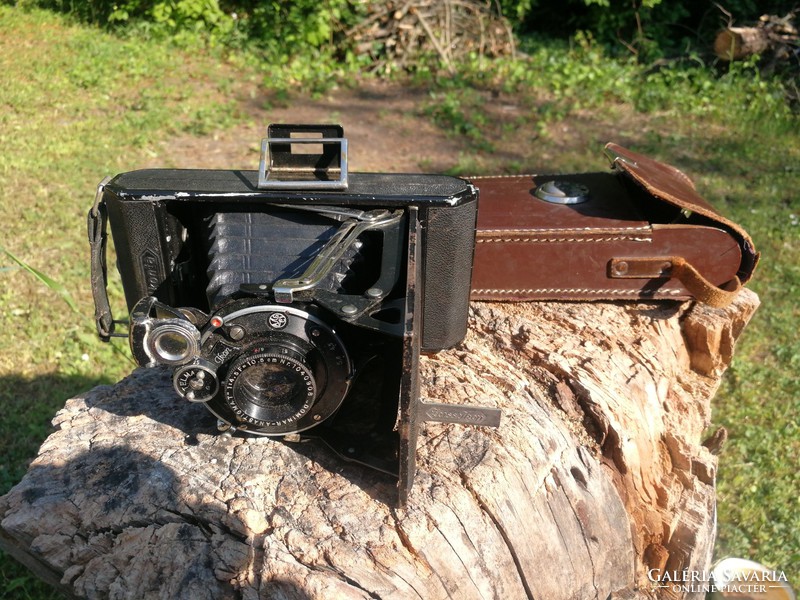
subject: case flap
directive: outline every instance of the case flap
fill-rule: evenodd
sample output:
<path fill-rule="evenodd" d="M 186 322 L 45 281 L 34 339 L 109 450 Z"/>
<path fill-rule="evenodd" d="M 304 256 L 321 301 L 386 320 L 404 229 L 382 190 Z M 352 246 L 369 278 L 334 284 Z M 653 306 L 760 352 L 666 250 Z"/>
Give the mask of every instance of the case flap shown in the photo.
<path fill-rule="evenodd" d="M 622 147 L 614 143 L 608 143 L 605 147 L 605 152 L 613 165 L 643 187 L 648 193 L 661 200 L 707 218 L 736 237 L 742 249 L 742 262 L 737 274 L 742 284 L 746 283 L 752 276 L 760 255 L 756 251 L 751 238 L 741 226 L 721 215 L 700 196 L 690 178 L 678 169 Z"/>

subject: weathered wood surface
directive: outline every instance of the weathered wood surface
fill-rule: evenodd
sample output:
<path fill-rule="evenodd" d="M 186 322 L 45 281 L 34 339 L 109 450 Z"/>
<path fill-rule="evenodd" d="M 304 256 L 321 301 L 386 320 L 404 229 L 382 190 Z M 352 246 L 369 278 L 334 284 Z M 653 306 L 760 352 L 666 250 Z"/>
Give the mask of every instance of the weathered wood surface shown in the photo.
<path fill-rule="evenodd" d="M 731 307 L 723 310 L 684 304 L 566 303 L 473 303 L 469 336 L 459 347 L 422 360 L 422 396 L 441 402 L 494 404 L 505 411 L 499 430 L 428 423 L 420 436 L 418 476 L 407 509 L 395 510 L 393 481 L 357 466 L 345 464 L 320 447 L 217 435 L 205 409 L 176 399 L 165 370 L 138 370 L 117 385 L 96 388 L 67 402 L 55 419 L 56 431 L 47 439 L 22 482 L 0 500 L 1 545 L 71 596 L 94 598 L 276 598 L 280 599 L 333 598 L 504 598 L 663 598 L 670 590 L 654 590 L 646 575 L 650 568 L 702 570 L 708 566 L 714 539 L 714 483 L 717 458 L 701 441 L 710 418 L 710 404 L 737 339 L 759 302 L 754 294 L 745 290 Z"/>

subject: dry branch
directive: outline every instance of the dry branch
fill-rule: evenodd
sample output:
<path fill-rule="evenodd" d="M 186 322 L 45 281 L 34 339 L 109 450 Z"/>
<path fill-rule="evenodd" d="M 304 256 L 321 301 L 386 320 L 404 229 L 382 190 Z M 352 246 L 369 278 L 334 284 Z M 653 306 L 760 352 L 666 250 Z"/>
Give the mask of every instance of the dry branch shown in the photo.
<path fill-rule="evenodd" d="M 355 44 L 357 54 L 369 56 L 376 71 L 391 67 L 410 68 L 430 56 L 437 56 L 445 67 L 452 72 L 454 64 L 472 54 L 490 57 L 514 54 L 514 40 L 509 23 L 496 12 L 494 3 L 475 0 L 421 0 L 402 2 L 388 0 L 369 4 L 370 14 L 358 25 L 345 33 Z"/>

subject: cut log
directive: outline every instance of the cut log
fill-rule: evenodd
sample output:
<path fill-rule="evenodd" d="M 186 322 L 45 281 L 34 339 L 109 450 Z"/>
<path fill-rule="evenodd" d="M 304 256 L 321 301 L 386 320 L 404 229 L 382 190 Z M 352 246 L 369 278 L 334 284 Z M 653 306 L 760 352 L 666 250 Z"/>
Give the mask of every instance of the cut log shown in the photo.
<path fill-rule="evenodd" d="M 718 58 L 728 61 L 741 60 L 757 54 L 770 54 L 772 62 L 786 60 L 795 54 L 800 42 L 797 29 L 794 24 L 795 12 L 791 12 L 785 16 L 762 15 L 755 26 L 738 27 L 730 26 L 718 33 L 714 42 L 714 52 Z"/>
<path fill-rule="evenodd" d="M 736 341 L 759 301 L 746 289 L 730 307 L 718 310 L 686 303 L 474 303 L 468 336 L 458 347 L 421 360 L 422 395 L 438 402 L 485 404 L 503 408 L 500 429 L 428 423 L 420 434 L 417 478 L 406 509 L 394 508 L 394 482 L 386 476 L 344 462 L 314 444 L 289 444 L 268 439 L 220 436 L 204 407 L 178 401 L 165 370 L 138 370 L 115 386 L 101 386 L 68 401 L 55 418 L 56 431 L 47 439 L 23 480 L 0 500 L 0 544 L 68 595 L 83 598 L 285 598 L 460 598 L 671 598 L 688 596 L 676 587 L 655 585 L 651 570 L 707 570 L 715 536 L 715 446 L 701 439 L 710 422 L 711 402 Z"/>
<path fill-rule="evenodd" d="M 719 32 L 714 40 L 714 52 L 719 58 L 730 61 L 742 59 L 755 54 L 760 54 L 770 48 L 770 39 L 767 31 L 763 28 L 751 27 L 730 27 Z"/>

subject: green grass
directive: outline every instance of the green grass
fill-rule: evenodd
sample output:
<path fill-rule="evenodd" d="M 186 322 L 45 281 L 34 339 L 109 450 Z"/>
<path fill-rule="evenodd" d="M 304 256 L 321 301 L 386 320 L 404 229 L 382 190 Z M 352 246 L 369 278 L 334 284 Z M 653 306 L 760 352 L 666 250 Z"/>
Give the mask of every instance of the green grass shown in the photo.
<path fill-rule="evenodd" d="M 713 404 L 713 422 L 729 429 L 730 440 L 720 458 L 718 481 L 719 531 L 716 555 L 749 557 L 784 571 L 796 587 L 800 582 L 800 375 L 800 337 L 797 329 L 800 322 L 800 199 L 796 191 L 800 182 L 800 140 L 797 121 L 791 130 L 778 127 L 765 115 L 760 123 L 736 123 L 694 143 L 688 152 L 680 139 L 655 142 L 665 152 L 684 155 L 682 166 L 701 174 L 696 182 L 713 204 L 733 219 L 746 225 L 763 257 L 750 287 L 759 294 L 762 305 L 738 344 L 736 357 Z"/>
<path fill-rule="evenodd" d="M 0 252 L 0 316 L 6 332 L 0 338 L 0 401 L 4 410 L 0 425 L 0 494 L 21 479 L 30 460 L 49 431 L 51 419 L 67 398 L 100 383 L 114 382 L 132 369 L 124 341 L 109 345 L 99 342 L 91 329 L 93 311 L 88 284 L 88 261 L 85 216 L 93 199 L 93 189 L 104 176 L 137 167 L 155 155 L 161 142 L 182 132 L 204 132 L 239 120 L 230 92 L 234 72 L 217 59 L 180 52 L 168 45 L 117 39 L 92 28 L 70 24 L 67 19 L 38 11 L 24 12 L 0 4 L 0 212 L 3 224 L 0 245 L 31 267 L 57 280 L 78 306 L 75 313 L 59 294 Z M 52 594 L 13 560 L 0 558 L 0 598 L 48 598 Z M 120 284 L 112 282 L 111 291 L 116 306 L 122 306 Z"/>
<path fill-rule="evenodd" d="M 737 356 L 714 403 L 714 422 L 730 429 L 730 440 L 720 460 L 718 556 L 741 555 L 785 571 L 796 587 L 800 579 L 800 342 L 797 333 L 800 280 L 800 122 L 786 108 L 779 85 L 761 79 L 751 65 L 741 65 L 719 78 L 701 64 L 648 72 L 629 62 L 611 60 L 585 35 L 569 47 L 551 43 L 529 49 L 530 60 L 464 65 L 457 79 L 441 81 L 422 69 L 413 84 L 431 87 L 430 100 L 415 113 L 465 142 L 465 152 L 453 158 L 453 173 L 596 170 L 604 166 L 600 153 L 604 141 L 615 140 L 686 170 L 710 202 L 748 229 L 764 257 L 751 286 L 761 297 L 762 306 L 737 349 Z M 59 294 L 0 252 L 0 316 L 7 332 L 0 339 L 0 399 L 5 410 L 0 425 L 0 494 L 20 480 L 63 400 L 96 384 L 114 382 L 132 368 L 125 343 L 101 344 L 93 333 L 85 218 L 96 185 L 104 176 L 165 159 L 161 144 L 183 134 L 207 135 L 247 119 L 237 99 L 247 81 L 266 78 L 246 56 L 227 62 L 206 52 L 180 50 L 162 43 L 120 39 L 47 13 L 0 6 L 0 213 L 3 225 L 0 247 L 61 284 L 77 306 L 74 312 Z M 0 598 L 50 598 L 51 593 L 11 559 L 0 556 Z M 318 93 L 326 66 L 319 65 L 307 73 Z M 112 276 L 113 305 L 122 306 L 120 286 Z M 286 102 L 287 71 L 275 80 Z M 341 66 L 331 66 L 327 74 L 340 73 Z"/>
<path fill-rule="evenodd" d="M 800 581 L 800 429 L 800 339 L 798 335 L 800 287 L 800 199 L 796 192 L 800 177 L 800 150 L 796 133 L 783 138 L 765 135 L 759 138 L 724 143 L 720 146 L 734 155 L 726 167 L 728 173 L 710 178 L 717 189 L 728 189 L 719 199 L 733 217 L 748 223 L 757 238 L 763 258 L 753 288 L 761 295 L 762 307 L 744 338 L 717 402 L 716 419 L 731 431 L 732 442 L 723 457 L 720 474 L 720 547 L 731 553 L 761 557 L 776 567 L 785 566 L 793 571 L 792 580 L 796 587 Z M 735 169 L 741 169 L 737 178 L 732 176 Z"/>

